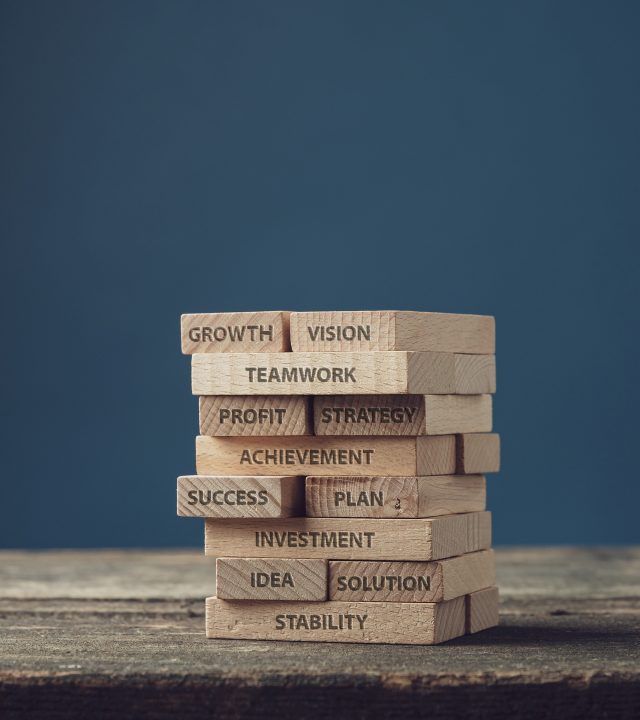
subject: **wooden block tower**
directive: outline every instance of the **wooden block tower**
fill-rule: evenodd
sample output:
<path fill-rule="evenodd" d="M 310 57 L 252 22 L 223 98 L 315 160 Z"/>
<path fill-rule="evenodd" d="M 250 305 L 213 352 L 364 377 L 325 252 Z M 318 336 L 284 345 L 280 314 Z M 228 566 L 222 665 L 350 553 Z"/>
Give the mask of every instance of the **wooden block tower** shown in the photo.
<path fill-rule="evenodd" d="M 486 316 L 397 311 L 302 313 L 276 312 L 192 314 L 182 316 L 182 351 L 192 356 L 192 390 L 199 398 L 200 435 L 196 438 L 196 474 L 178 478 L 177 499 L 178 515 L 205 519 L 205 554 L 216 556 L 216 596 L 206 599 L 207 637 L 273 640 L 435 644 L 497 625 L 498 603 L 485 474 L 499 471 L 499 435 L 492 433 L 492 397 L 496 386 L 494 317 Z"/>

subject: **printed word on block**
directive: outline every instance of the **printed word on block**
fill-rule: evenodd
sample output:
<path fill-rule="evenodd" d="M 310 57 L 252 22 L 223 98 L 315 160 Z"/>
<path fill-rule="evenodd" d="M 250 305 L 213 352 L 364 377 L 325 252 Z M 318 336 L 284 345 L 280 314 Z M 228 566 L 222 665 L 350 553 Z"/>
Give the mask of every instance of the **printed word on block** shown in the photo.
<path fill-rule="evenodd" d="M 277 520 L 205 520 L 205 554 L 224 557 L 310 558 L 329 559 L 400 560 L 437 560 L 489 548 L 491 544 L 491 513 L 482 512 L 443 516 L 425 519 L 408 519 L 376 520 L 348 518 L 343 519 L 293 518 Z"/>
<path fill-rule="evenodd" d="M 198 474 L 220 475 L 239 474 L 264 475 L 328 475 L 344 474 L 355 475 L 409 476 L 454 474 L 456 470 L 456 437 L 451 435 L 410 438 L 340 438 L 334 437 L 282 438 L 226 438 L 198 436 L 196 440 L 196 465 Z"/>
<path fill-rule="evenodd" d="M 466 633 L 471 634 L 499 625 L 499 592 L 497 587 L 493 587 L 486 589 L 477 591 L 467 596 L 466 601 Z"/>
<path fill-rule="evenodd" d="M 216 562 L 216 594 L 218 598 L 230 600 L 252 600 L 323 601 L 327 600 L 328 586 L 328 561 L 319 559 L 288 559 L 242 558 L 218 558 Z"/>
<path fill-rule="evenodd" d="M 260 312 L 209 313 L 185 314 L 181 316 L 181 344 L 183 354 L 222 352 L 282 352 L 290 349 L 289 334 L 289 312 L 264 311 Z"/>
<path fill-rule="evenodd" d="M 192 517 L 235 518 L 283 518 L 304 515 L 304 478 L 292 476 L 265 477 L 247 476 L 219 476 L 193 475 L 179 477 L 177 484 L 177 508 L 179 516 Z"/>
<path fill-rule="evenodd" d="M 345 350 L 370 351 L 428 351 L 479 354 L 495 354 L 495 319 L 491 316 L 402 311 L 332 311 L 320 312 L 291 313 L 291 343 L 293 351 L 341 351 Z"/>
<path fill-rule="evenodd" d="M 314 398 L 314 429 L 316 435 L 347 436 L 400 436 L 441 435 L 457 433 L 490 432 L 492 428 L 492 395 L 403 395 L 323 396 Z"/>
<path fill-rule="evenodd" d="M 331 600 L 351 601 L 436 602 L 444 601 L 493 586 L 495 582 L 495 561 L 491 549 L 434 562 L 344 561 L 330 561 L 329 566 L 329 596 Z"/>
<path fill-rule="evenodd" d="M 417 518 L 472 512 L 484 510 L 486 505 L 486 482 L 483 476 L 436 475 L 419 477 L 362 477 L 338 476 L 326 477 L 310 476 L 306 478 L 306 515 L 312 517 Z"/>
<path fill-rule="evenodd" d="M 465 597 L 438 603 L 366 603 L 331 601 L 325 603 L 228 601 L 216 598 L 206 598 L 206 633 L 208 638 L 231 639 L 373 643 L 416 644 L 436 644 L 463 635 L 465 631 Z"/>
<path fill-rule="evenodd" d="M 196 395 L 292 395 L 423 394 L 490 394 L 495 392 L 495 356 L 424 352 L 335 352 L 313 353 L 233 353 L 193 354 L 192 359 L 192 392 Z"/>
<path fill-rule="evenodd" d="M 310 404 L 310 398 L 298 396 L 200 396 L 199 403 L 200 434 L 215 436 L 302 436 L 312 434 Z"/>

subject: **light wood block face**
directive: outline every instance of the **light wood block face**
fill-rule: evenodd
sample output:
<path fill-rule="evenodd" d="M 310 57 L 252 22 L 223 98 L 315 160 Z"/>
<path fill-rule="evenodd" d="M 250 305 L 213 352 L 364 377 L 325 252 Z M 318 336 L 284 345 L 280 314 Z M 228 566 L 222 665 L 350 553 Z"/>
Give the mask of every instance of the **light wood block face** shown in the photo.
<path fill-rule="evenodd" d="M 456 388 L 455 393 L 464 395 L 481 394 L 494 394 L 496 390 L 496 364 L 495 355 L 467 355 L 455 354 L 454 359 L 454 371 Z"/>
<path fill-rule="evenodd" d="M 499 625 L 499 592 L 497 587 L 491 587 L 491 588 L 480 590 L 471 594 L 466 597 L 466 633 L 474 633 Z"/>
<path fill-rule="evenodd" d="M 404 477 L 368 477 L 356 478 L 348 476 L 319 477 L 311 476 L 306 478 L 306 515 L 312 517 L 409 518 L 431 517 L 484 510 L 486 502 L 486 482 L 484 477 L 479 475 L 461 476 L 448 475 L 444 476 Z"/>
<path fill-rule="evenodd" d="M 416 644 L 436 644 L 463 635 L 465 631 L 465 598 L 461 597 L 441 603 L 365 603 L 332 601 L 324 603 L 260 602 L 227 601 L 216 598 L 206 598 L 206 633 L 208 638 L 232 639 L 370 643 Z"/>
<path fill-rule="evenodd" d="M 498 434 L 492 433 L 471 433 L 457 436 L 457 472 L 461 474 L 469 474 L 498 472 L 500 468 L 500 438 Z"/>
<path fill-rule="evenodd" d="M 196 439 L 196 472 L 201 475 L 233 475 L 237 474 L 266 475 L 280 475 L 284 473 L 295 475 L 326 475 L 347 474 L 357 476 L 409 476 L 454 474 L 456 470 L 456 435 L 443 435 L 412 438 L 348 438 L 326 437 L 292 438 L 217 438 L 199 435 Z"/>
<path fill-rule="evenodd" d="M 264 600 L 309 601 L 326 601 L 327 595 L 328 561 L 316 559 L 219 558 L 216 562 L 216 592 L 218 598 L 230 600 Z"/>
<path fill-rule="evenodd" d="M 405 395 L 323 396 L 314 398 L 314 429 L 316 435 L 343 436 L 402 436 L 441 435 L 472 432 L 490 432 L 492 428 L 492 396 L 488 394 L 480 395 Z"/>
<path fill-rule="evenodd" d="M 205 520 L 205 554 L 224 557 L 245 557 L 389 560 L 437 560 L 489 548 L 491 544 L 491 514 L 487 511 L 422 519 L 377 520 L 374 524 L 368 519 L 322 519 L 305 517 L 276 520 L 233 520 L 221 521 L 209 519 Z"/>
<path fill-rule="evenodd" d="M 329 311 L 329 312 L 291 313 L 291 343 L 293 351 L 400 351 L 404 350 L 486 354 L 495 354 L 495 319 L 491 316 L 405 311 Z"/>
<path fill-rule="evenodd" d="M 288 476 L 268 477 L 244 476 L 219 476 L 194 475 L 179 477 L 177 483 L 177 512 L 179 516 L 190 517 L 239 518 L 284 518 L 304 515 L 304 479 L 300 477 Z"/>
<path fill-rule="evenodd" d="M 383 352 L 247 353 L 222 353 L 194 354 L 192 358 L 192 392 L 196 395 L 321 395 L 434 394 L 486 394 L 495 392 L 495 356 L 470 356 L 428 352 Z"/>
<path fill-rule="evenodd" d="M 330 561 L 329 566 L 329 596 L 330 600 L 381 602 L 441 602 L 495 585 L 495 562 L 492 550 L 485 550 L 435 562 L 416 562 Z"/>
<path fill-rule="evenodd" d="M 244 437 L 259 436 L 302 436 L 312 434 L 311 421 L 311 399 L 303 396 L 200 396 L 199 403 L 200 435 L 216 436 L 240 436 Z"/>
<path fill-rule="evenodd" d="M 289 334 L 289 312 L 265 311 L 259 312 L 208 313 L 185 314 L 181 315 L 181 344 L 183 354 L 226 352 L 282 352 L 290 349 Z"/>

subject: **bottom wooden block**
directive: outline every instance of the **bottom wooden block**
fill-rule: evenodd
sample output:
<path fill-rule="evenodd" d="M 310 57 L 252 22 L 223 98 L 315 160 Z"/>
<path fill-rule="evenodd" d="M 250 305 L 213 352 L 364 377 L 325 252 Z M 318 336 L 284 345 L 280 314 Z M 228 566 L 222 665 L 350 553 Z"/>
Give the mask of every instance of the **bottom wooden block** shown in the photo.
<path fill-rule="evenodd" d="M 358 602 L 327 601 L 322 603 L 306 602 L 255 601 L 228 601 L 212 597 L 206 599 L 206 632 L 207 638 L 265 640 L 432 645 L 464 635 L 466 626 L 466 598 L 462 597 L 438 603 Z"/>
<path fill-rule="evenodd" d="M 472 593 L 466 596 L 466 633 L 471 634 L 499 625 L 499 592 L 497 587 L 492 587 Z"/>

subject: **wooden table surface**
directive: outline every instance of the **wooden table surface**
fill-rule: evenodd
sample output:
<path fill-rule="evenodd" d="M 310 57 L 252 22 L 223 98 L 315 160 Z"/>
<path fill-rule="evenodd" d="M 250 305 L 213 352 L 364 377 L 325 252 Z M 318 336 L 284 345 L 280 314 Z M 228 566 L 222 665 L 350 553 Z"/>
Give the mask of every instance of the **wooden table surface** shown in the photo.
<path fill-rule="evenodd" d="M 151 717 L 158 718 L 343 718 L 451 718 L 462 714 L 468 718 L 530 718 L 640 717 L 640 548 L 580 549 L 550 548 L 546 549 L 498 549 L 497 554 L 502 600 L 501 627 L 435 647 L 217 641 L 204 638 L 204 596 L 214 594 L 214 561 L 193 551 L 0 552 L 0 718 L 72 717 L 95 718 Z"/>

